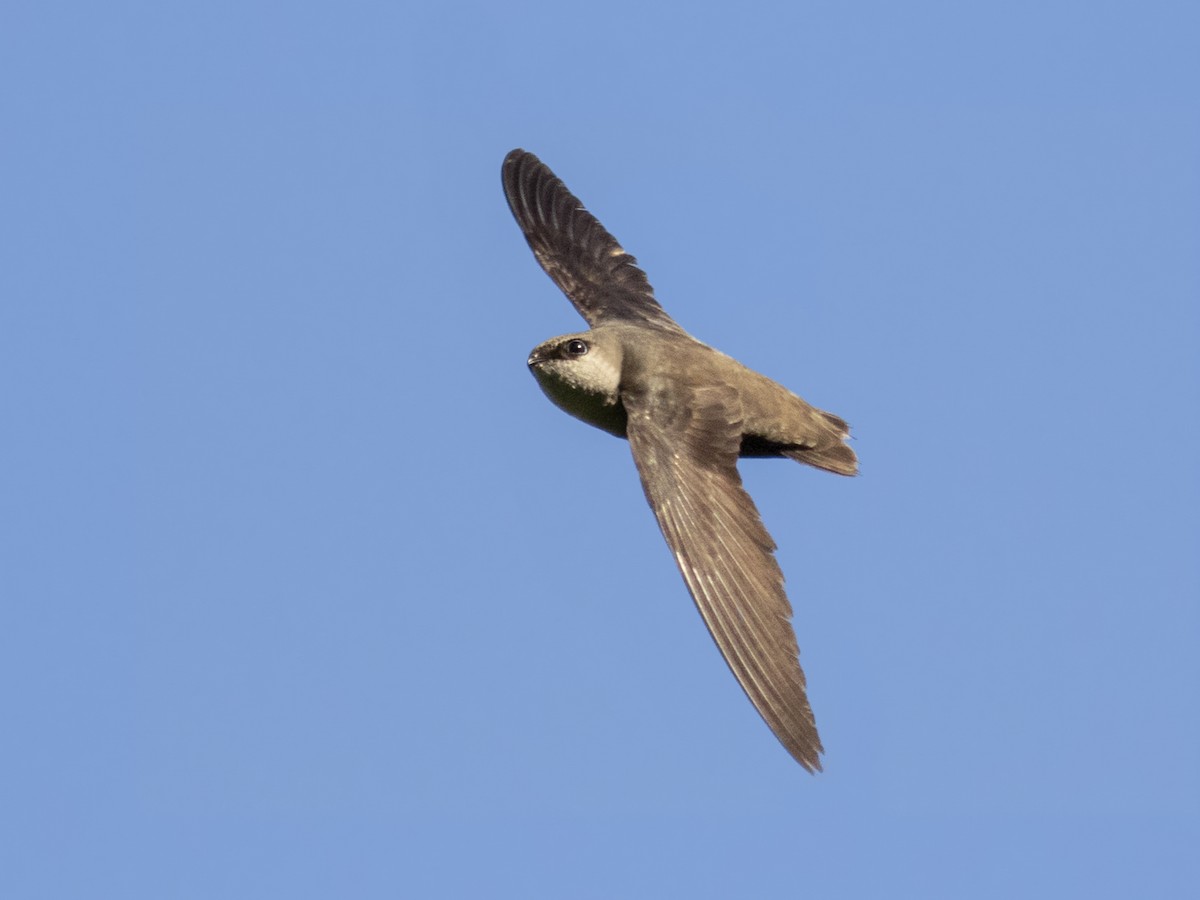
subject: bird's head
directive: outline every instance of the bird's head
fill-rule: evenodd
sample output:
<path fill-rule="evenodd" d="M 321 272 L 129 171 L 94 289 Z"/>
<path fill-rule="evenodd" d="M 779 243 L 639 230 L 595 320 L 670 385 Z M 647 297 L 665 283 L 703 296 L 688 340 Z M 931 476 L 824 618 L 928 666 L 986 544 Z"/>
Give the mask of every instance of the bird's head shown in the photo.
<path fill-rule="evenodd" d="M 624 412 L 619 403 L 619 391 L 621 379 L 622 349 L 616 340 L 592 331 L 553 338 L 540 344 L 529 355 L 527 364 L 547 397 L 569 414 L 612 433 L 624 434 Z M 613 419 L 614 413 L 619 408 L 619 426 Z"/>

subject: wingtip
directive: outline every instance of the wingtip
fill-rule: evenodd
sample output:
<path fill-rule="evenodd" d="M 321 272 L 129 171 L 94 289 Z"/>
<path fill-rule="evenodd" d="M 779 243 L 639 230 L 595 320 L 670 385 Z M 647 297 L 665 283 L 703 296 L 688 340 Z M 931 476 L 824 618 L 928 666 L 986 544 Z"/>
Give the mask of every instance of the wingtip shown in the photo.
<path fill-rule="evenodd" d="M 809 774 L 815 776 L 823 772 L 823 766 L 818 754 L 814 754 L 810 756 L 793 753 L 792 756 Z"/>
<path fill-rule="evenodd" d="M 520 148 L 515 148 L 506 155 L 502 165 L 501 174 L 503 188 L 511 209 L 528 235 L 528 227 L 524 219 L 533 214 L 529 207 L 536 202 L 534 196 L 547 185 L 553 186 L 558 180 L 550 170 L 535 154 Z"/>
<path fill-rule="evenodd" d="M 519 148 L 515 148 L 506 155 L 502 164 L 502 176 L 506 179 L 519 177 L 520 173 L 533 170 L 544 169 L 548 171 L 548 167 L 532 152 Z"/>
<path fill-rule="evenodd" d="M 521 159 L 527 156 L 532 156 L 534 155 L 521 148 L 515 148 L 507 153 L 502 164 L 502 168 L 507 168 L 515 164 Z"/>

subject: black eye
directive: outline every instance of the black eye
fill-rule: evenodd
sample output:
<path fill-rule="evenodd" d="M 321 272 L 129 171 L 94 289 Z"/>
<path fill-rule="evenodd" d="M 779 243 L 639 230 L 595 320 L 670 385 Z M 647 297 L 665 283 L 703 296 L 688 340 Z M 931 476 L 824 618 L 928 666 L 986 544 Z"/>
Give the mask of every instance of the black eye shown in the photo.
<path fill-rule="evenodd" d="M 565 350 L 568 355 L 574 357 L 579 357 L 587 353 L 588 349 L 588 345 L 585 341 L 578 339 L 573 339 L 565 343 Z"/>

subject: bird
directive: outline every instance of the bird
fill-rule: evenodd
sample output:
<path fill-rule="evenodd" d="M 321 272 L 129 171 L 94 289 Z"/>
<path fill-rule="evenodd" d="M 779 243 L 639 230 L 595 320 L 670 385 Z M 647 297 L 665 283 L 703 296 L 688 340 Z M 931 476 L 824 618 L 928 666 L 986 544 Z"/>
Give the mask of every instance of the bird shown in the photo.
<path fill-rule="evenodd" d="M 746 695 L 789 754 L 811 774 L 821 770 L 823 749 L 810 704 L 776 548 L 736 468 L 739 458 L 786 458 L 847 477 L 859 472 L 846 420 L 812 406 L 788 389 L 691 336 L 659 305 L 644 270 L 535 154 L 516 148 L 502 162 L 502 186 L 510 209 L 538 263 L 586 321 L 588 330 L 544 340 L 531 351 L 526 364 L 549 401 L 579 420 L 628 441 L 644 493 L 690 593 L 716 645 Z"/>

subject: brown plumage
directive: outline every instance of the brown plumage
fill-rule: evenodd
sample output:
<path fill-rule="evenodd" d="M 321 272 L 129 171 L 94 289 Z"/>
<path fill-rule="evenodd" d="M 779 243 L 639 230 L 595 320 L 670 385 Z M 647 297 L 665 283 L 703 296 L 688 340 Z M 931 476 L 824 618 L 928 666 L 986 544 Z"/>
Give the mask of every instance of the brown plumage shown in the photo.
<path fill-rule="evenodd" d="M 538 261 L 590 325 L 590 331 L 549 339 L 532 351 L 527 364 L 550 400 L 575 417 L 629 441 L 644 491 L 687 586 L 717 646 L 749 698 L 790 754 L 809 771 L 819 770 L 822 747 L 807 696 L 783 576 L 774 555 L 775 546 L 736 470 L 738 457 L 785 457 L 846 476 L 857 473 L 857 459 L 846 441 L 850 433 L 843 419 L 814 407 L 781 386 L 688 335 L 657 303 L 644 271 L 535 155 L 516 149 L 504 160 L 502 179 L 508 203 Z"/>

